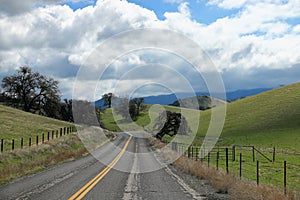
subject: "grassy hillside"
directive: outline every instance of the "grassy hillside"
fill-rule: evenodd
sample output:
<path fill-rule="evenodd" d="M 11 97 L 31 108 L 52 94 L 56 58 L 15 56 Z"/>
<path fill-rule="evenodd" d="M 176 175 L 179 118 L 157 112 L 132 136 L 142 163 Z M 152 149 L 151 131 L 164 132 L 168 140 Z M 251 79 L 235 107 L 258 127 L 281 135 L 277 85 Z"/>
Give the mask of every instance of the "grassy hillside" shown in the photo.
<path fill-rule="evenodd" d="M 227 111 L 225 125 L 221 136 L 229 139 L 231 143 L 240 144 L 247 144 L 266 147 L 279 146 L 277 147 L 292 149 L 300 151 L 300 102 L 300 83 L 296 83 L 291 85 L 279 88 L 254 96 L 250 97 L 227 104 Z M 197 134 L 202 137 L 206 133 L 207 125 L 210 119 L 210 111 L 206 111 L 201 114 L 201 123 Z M 214 108 L 217 110 L 220 108 Z"/>
<path fill-rule="evenodd" d="M 291 85 L 279 88 L 254 96 L 246 98 L 227 104 L 227 111 L 225 125 L 223 130 L 221 136 L 228 144 L 234 144 L 251 145 L 267 147 L 271 147 L 275 146 L 284 149 L 292 149 L 300 152 L 300 83 L 296 83 Z M 211 110 L 196 112 L 200 112 L 200 124 L 197 135 L 201 137 L 205 136 L 211 117 Z M 119 130 L 114 120 L 110 110 L 106 110 L 106 113 L 101 117 L 106 127 L 111 130 Z M 145 126 L 151 121 L 146 111 L 144 112 L 137 122 L 138 125 Z M 168 110 L 179 111 L 179 108 L 175 107 L 165 106 Z M 190 121 L 194 122 L 193 118 L 195 111 L 191 111 L 191 115 L 187 116 Z M 213 109 L 218 112 L 222 107 L 217 107 Z"/>
<path fill-rule="evenodd" d="M 19 138 L 24 138 L 25 144 L 23 145 L 28 145 L 28 138 L 32 136 L 32 143 L 34 143 L 37 135 L 39 135 L 39 141 L 41 138 L 42 133 L 47 133 L 48 131 L 57 130 L 64 127 L 69 127 L 73 124 L 53 119 L 29 113 L 16 109 L 1 105 L 0 106 L 0 139 L 5 139 L 5 147 L 9 148 L 12 139 L 16 139 L 15 144 L 18 148 L 20 146 L 20 142 Z"/>

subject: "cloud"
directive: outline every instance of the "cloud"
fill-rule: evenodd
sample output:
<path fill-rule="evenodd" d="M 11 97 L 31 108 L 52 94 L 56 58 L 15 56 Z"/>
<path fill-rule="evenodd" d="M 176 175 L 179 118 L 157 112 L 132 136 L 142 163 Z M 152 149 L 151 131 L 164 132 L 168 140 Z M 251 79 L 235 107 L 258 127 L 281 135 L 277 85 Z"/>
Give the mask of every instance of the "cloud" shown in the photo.
<path fill-rule="evenodd" d="M 291 81 L 298 81 L 300 57 L 298 49 L 300 45 L 300 26 L 297 20 L 300 16 L 300 6 L 297 0 L 271 2 L 267 0 L 262 1 L 254 0 L 245 1 L 221 0 L 212 0 L 207 4 L 225 9 L 239 9 L 238 14 L 221 18 L 210 24 L 202 24 L 193 19 L 191 15 L 191 8 L 187 2 L 175 0 L 171 2 L 179 4 L 177 12 L 165 12 L 165 20 L 159 20 L 154 12 L 132 3 L 116 0 L 99 0 L 95 5 L 86 7 L 75 11 L 66 5 L 61 5 L 61 0 L 46 0 L 42 1 L 34 0 L 23 1 L 15 0 L 4 0 L 0 9 L 0 29 L 5 31 L 0 31 L 0 75 L 12 73 L 17 68 L 24 65 L 28 65 L 39 71 L 50 75 L 60 80 L 63 94 L 70 96 L 76 74 L 81 66 L 90 66 L 91 73 L 95 74 L 107 66 L 101 65 L 104 56 L 113 55 L 113 51 L 119 48 L 121 43 L 131 45 L 140 40 L 147 40 L 154 35 L 143 35 L 139 38 L 126 38 L 122 41 L 118 40 L 104 51 L 99 53 L 89 64 L 87 60 L 94 50 L 112 36 L 121 32 L 145 28 L 158 28 L 171 30 L 184 35 L 201 46 L 211 59 L 224 78 L 227 88 L 261 87 L 287 83 Z M 116 61 L 106 72 L 103 86 L 99 93 L 109 91 L 123 74 L 139 65 L 147 65 L 149 69 L 137 70 L 125 79 L 122 84 L 124 91 L 129 91 L 131 85 L 136 85 L 146 81 L 155 81 L 168 80 L 178 87 L 178 90 L 184 90 L 169 70 L 162 74 L 155 66 L 151 72 L 151 63 L 159 63 L 169 66 L 186 76 L 191 82 L 194 88 L 203 88 L 203 80 L 199 82 L 199 75 L 181 58 L 168 53 L 145 51 L 131 52 Z M 171 39 L 166 36 L 166 43 L 182 52 L 192 55 L 194 49 L 183 45 L 181 41 Z M 86 92 L 88 97 L 92 99 L 92 91 L 87 91 L 88 84 L 98 84 L 98 79 L 88 76 L 89 82 L 80 79 L 78 88 L 82 93 L 82 98 Z M 269 81 L 261 81 L 265 78 Z M 278 77 L 279 73 L 283 77 Z"/>

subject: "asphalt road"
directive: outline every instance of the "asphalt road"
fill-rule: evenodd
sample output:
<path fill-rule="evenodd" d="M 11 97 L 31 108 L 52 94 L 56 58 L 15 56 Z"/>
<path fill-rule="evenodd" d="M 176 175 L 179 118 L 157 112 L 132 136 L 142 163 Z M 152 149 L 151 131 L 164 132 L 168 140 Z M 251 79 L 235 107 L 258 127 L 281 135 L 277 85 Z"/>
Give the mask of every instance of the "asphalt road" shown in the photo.
<path fill-rule="evenodd" d="M 51 168 L 47 170 L 18 180 L 0 187 L 0 199 L 29 199 L 33 200 L 38 199 L 97 199 L 110 200 L 122 199 L 126 200 L 137 199 L 161 199 L 165 200 L 170 199 L 174 200 L 197 199 L 205 199 L 187 184 L 168 167 L 161 168 L 161 160 L 154 154 L 142 154 L 149 153 L 151 149 L 146 139 L 136 137 L 123 133 L 119 133 L 113 143 L 109 143 L 93 153 L 95 157 L 91 156 L 87 156 L 78 160 L 65 163 Z M 102 159 L 100 163 L 96 158 Z M 158 169 L 153 172 L 152 169 Z"/>

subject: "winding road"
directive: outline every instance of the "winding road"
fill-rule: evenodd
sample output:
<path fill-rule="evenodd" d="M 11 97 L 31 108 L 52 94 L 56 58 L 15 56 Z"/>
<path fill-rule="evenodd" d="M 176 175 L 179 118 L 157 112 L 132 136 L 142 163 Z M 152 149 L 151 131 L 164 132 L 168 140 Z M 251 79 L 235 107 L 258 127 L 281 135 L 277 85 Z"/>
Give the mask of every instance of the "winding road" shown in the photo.
<path fill-rule="evenodd" d="M 118 133 L 116 139 L 111 143 L 105 145 L 93 153 L 94 157 L 90 155 L 77 160 L 61 164 L 44 171 L 18 180 L 0 187 L 0 199 L 29 199 L 33 200 L 38 199 L 56 200 L 67 199 L 71 200 L 88 199 L 95 199 L 112 200 L 121 199 L 125 200 L 138 199 L 170 199 L 174 200 L 197 199 L 205 199 L 193 189 L 182 179 L 167 166 L 161 168 L 163 160 L 155 154 L 148 152 L 152 151 L 147 139 L 136 137 L 134 135 L 125 133 Z"/>

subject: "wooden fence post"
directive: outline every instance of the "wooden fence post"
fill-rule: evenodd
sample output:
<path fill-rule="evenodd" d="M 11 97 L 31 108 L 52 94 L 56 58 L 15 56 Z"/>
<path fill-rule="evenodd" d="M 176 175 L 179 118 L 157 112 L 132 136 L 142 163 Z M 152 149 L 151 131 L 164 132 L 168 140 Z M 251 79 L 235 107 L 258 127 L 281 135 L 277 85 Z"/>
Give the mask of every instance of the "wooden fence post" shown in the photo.
<path fill-rule="evenodd" d="M 50 139 L 50 132 L 48 132 L 47 135 L 47 141 L 51 140 Z"/>
<path fill-rule="evenodd" d="M 208 152 L 208 169 L 210 166 L 210 152 Z"/>
<path fill-rule="evenodd" d="M 256 147 L 252 146 L 252 152 L 253 162 L 255 162 L 255 148 Z"/>
<path fill-rule="evenodd" d="M 226 148 L 226 172 L 229 173 L 229 164 L 228 161 L 229 163 L 228 158 L 228 148 Z"/>
<path fill-rule="evenodd" d="M 192 157 L 191 156 L 190 154 L 191 148 L 192 147 L 188 146 L 188 158 Z"/>
<path fill-rule="evenodd" d="M 233 145 L 232 150 L 232 160 L 234 163 L 235 159 L 235 153 L 236 147 L 237 146 Z"/>
<path fill-rule="evenodd" d="M 21 138 L 21 149 L 23 149 L 23 138 Z"/>
<path fill-rule="evenodd" d="M 60 128 L 60 138 L 62 135 L 62 128 Z"/>
<path fill-rule="evenodd" d="M 259 161 L 257 158 L 256 165 L 256 180 L 258 186 L 259 184 Z"/>
<path fill-rule="evenodd" d="M 38 140 L 39 142 L 38 136 L 37 134 L 36 139 L 36 146 L 38 146 Z"/>
<path fill-rule="evenodd" d="M 242 177 L 242 153 L 240 153 L 240 169 L 239 167 L 240 173 L 239 171 L 240 180 Z"/>
<path fill-rule="evenodd" d="M 53 141 L 54 137 L 54 130 L 52 130 L 52 135 L 51 136 Z"/>
<path fill-rule="evenodd" d="M 216 160 L 216 167 L 218 171 L 219 165 L 219 150 L 217 151 Z"/>
<path fill-rule="evenodd" d="M 3 152 L 4 148 L 4 139 L 1 139 L 1 152 Z"/>
<path fill-rule="evenodd" d="M 287 167 L 286 154 L 284 154 L 284 192 L 285 196 L 287 192 Z"/>
<path fill-rule="evenodd" d="M 14 150 L 14 139 L 12 139 L 12 150 Z"/>
<path fill-rule="evenodd" d="M 44 144 L 44 133 L 42 133 L 42 144 Z"/>
<path fill-rule="evenodd" d="M 276 151 L 275 147 L 273 147 L 273 164 L 275 161 L 275 157 Z"/>
<path fill-rule="evenodd" d="M 29 139 L 29 147 L 31 147 L 31 136 Z"/>

